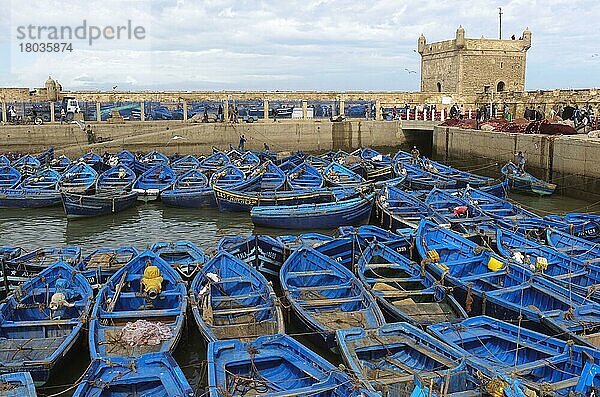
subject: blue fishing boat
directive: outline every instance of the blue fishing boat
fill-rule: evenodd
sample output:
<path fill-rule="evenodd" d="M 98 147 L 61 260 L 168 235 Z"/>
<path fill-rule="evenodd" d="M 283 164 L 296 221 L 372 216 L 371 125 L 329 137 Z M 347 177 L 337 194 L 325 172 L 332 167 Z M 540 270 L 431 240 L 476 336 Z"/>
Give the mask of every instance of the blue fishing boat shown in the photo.
<path fill-rule="evenodd" d="M 431 173 L 422 169 L 417 166 L 398 162 L 394 166 L 394 171 L 395 175 L 406 175 L 405 179 L 402 184 L 402 186 L 413 190 L 430 190 L 434 188 L 445 189 L 455 189 L 458 187 L 458 183 L 454 180 L 441 175 Z"/>
<path fill-rule="evenodd" d="M 38 190 L 57 191 L 57 184 L 60 177 L 59 172 L 51 168 L 46 168 L 37 172 L 37 173 L 26 178 L 18 185 L 17 189 L 34 190 Z"/>
<path fill-rule="evenodd" d="M 216 202 L 213 191 L 208 179 L 203 171 L 199 169 L 192 169 L 179 176 L 173 186 L 173 189 L 165 190 L 161 193 L 161 201 L 166 205 L 176 207 L 193 208 L 216 207 Z"/>
<path fill-rule="evenodd" d="M 23 178 L 25 178 L 36 173 L 41 166 L 41 162 L 34 156 L 30 155 L 25 155 L 14 161 L 11 166 L 16 169 L 20 172 Z"/>
<path fill-rule="evenodd" d="M 57 185 L 59 190 L 62 192 L 75 193 L 85 193 L 93 188 L 98 177 L 98 174 L 92 167 L 85 163 L 77 163 L 69 168 L 60 178 Z"/>
<path fill-rule="evenodd" d="M 219 210 L 224 211 L 244 212 L 249 211 L 254 207 L 260 205 L 264 206 L 295 205 L 313 203 L 321 203 L 336 201 L 336 192 L 330 189 L 325 188 L 317 189 L 309 189 L 301 191 L 255 191 L 239 190 L 241 185 L 236 185 L 229 188 L 222 187 L 218 185 L 213 185 L 213 189 Z"/>
<path fill-rule="evenodd" d="M 253 170 L 260 166 L 261 162 L 260 158 L 255 154 L 251 152 L 243 153 L 239 159 L 232 161 L 234 165 L 244 172 L 245 174 L 249 174 Z"/>
<path fill-rule="evenodd" d="M 283 255 L 287 258 L 291 253 L 298 249 L 299 247 L 304 246 L 315 248 L 320 245 L 327 242 L 333 241 L 334 237 L 320 233 L 312 232 L 310 233 L 304 233 L 300 235 L 281 235 L 276 238 L 283 244 L 285 250 Z"/>
<path fill-rule="evenodd" d="M 138 193 L 134 191 L 130 192 L 122 191 L 109 191 L 91 195 L 85 195 L 74 193 L 61 192 L 63 207 L 67 218 L 79 218 L 99 216 L 113 214 L 124 211 L 136 205 L 138 198 Z"/>
<path fill-rule="evenodd" d="M 40 162 L 43 165 L 48 165 L 49 162 L 53 159 L 54 159 L 54 151 L 55 151 L 54 147 L 50 147 L 50 148 L 43 152 L 37 155 L 36 156 L 36 157 Z"/>
<path fill-rule="evenodd" d="M 286 181 L 286 174 L 277 166 L 271 162 L 267 161 L 249 173 L 246 181 L 236 186 L 236 189 L 244 191 L 257 191 L 261 192 L 270 191 L 276 191 L 283 188 Z"/>
<path fill-rule="evenodd" d="M 600 351 L 580 346 L 520 327 L 516 324 L 509 323 L 485 316 L 468 318 L 457 324 L 443 323 L 429 326 L 428 331 L 458 350 L 478 367 L 494 371 L 506 376 L 515 377 L 530 390 L 542 395 L 551 390 L 554 396 L 571 396 L 580 378 L 586 373 L 584 366 L 588 362 L 596 365 L 600 363 Z"/>
<path fill-rule="evenodd" d="M 176 397 L 193 396 L 194 392 L 177 363 L 169 353 L 149 353 L 136 358 L 114 357 L 108 359 L 97 359 L 93 361 L 75 390 L 73 397 L 122 396 L 147 396 Z"/>
<path fill-rule="evenodd" d="M 387 155 L 384 155 L 378 151 L 371 148 L 361 148 L 363 149 L 358 149 L 351 154 L 359 156 L 363 160 L 377 163 L 381 163 L 383 165 L 389 165 L 394 163 L 394 159 Z"/>
<path fill-rule="evenodd" d="M 509 162 L 503 166 L 501 172 L 509 182 L 512 190 L 526 193 L 530 193 L 542 196 L 554 194 L 553 193 L 556 187 L 556 185 L 539 179 L 528 173 L 522 170 L 512 162 Z"/>
<path fill-rule="evenodd" d="M 444 223 L 444 218 L 438 214 L 424 202 L 420 200 L 413 195 L 393 186 L 384 186 L 377 194 L 375 200 L 375 216 L 383 228 L 394 230 L 405 228 L 411 228 L 416 229 L 422 219 L 430 219 L 437 223 Z"/>
<path fill-rule="evenodd" d="M 219 251 L 223 250 L 228 252 L 252 267 L 259 271 L 268 278 L 278 280 L 279 272 L 284 260 L 284 247 L 282 242 L 274 238 L 267 235 L 251 235 L 245 238 L 240 236 L 224 236 L 218 243 L 216 249 Z"/>
<path fill-rule="evenodd" d="M 581 260 L 529 239 L 520 234 L 498 227 L 496 231 L 496 244 L 498 253 L 506 258 L 514 260 L 524 266 L 572 290 L 578 294 L 600 302 L 600 291 L 598 287 L 600 283 L 600 266 L 589 266 Z"/>
<path fill-rule="evenodd" d="M 171 266 L 151 251 L 144 251 L 118 270 L 98 292 L 89 327 L 89 345 L 91 358 L 109 358 L 118 356 L 137 357 L 142 354 L 156 352 L 173 352 L 182 334 L 187 304 L 187 293 L 185 285 L 180 276 Z M 139 335 L 146 335 L 142 339 Z"/>
<path fill-rule="evenodd" d="M 495 182 L 493 178 L 482 176 L 457 169 L 423 157 L 420 160 L 420 164 L 423 169 L 433 174 L 436 174 L 457 181 L 457 188 L 462 188 L 468 186 L 470 186 L 478 188 L 491 185 Z"/>
<path fill-rule="evenodd" d="M 450 292 L 440 285 L 434 277 L 424 272 L 421 267 L 404 256 L 379 242 L 372 242 L 364 251 L 355 267 L 358 278 L 363 282 L 375 297 L 378 303 L 389 322 L 405 321 L 422 327 L 444 321 L 455 322 L 464 319 L 467 315 L 464 310 L 453 297 Z"/>
<path fill-rule="evenodd" d="M 325 182 L 330 186 L 349 186 L 358 185 L 365 182 L 364 178 L 349 169 L 338 163 L 334 161 L 327 166 L 323 171 L 323 177 Z"/>
<path fill-rule="evenodd" d="M 143 156 L 140 161 L 145 165 L 153 167 L 157 165 L 169 165 L 169 158 L 162 153 L 156 150 L 152 150 L 152 151 Z"/>
<path fill-rule="evenodd" d="M 273 397 L 300 396 L 324 397 L 328 396 L 353 397 L 375 397 L 376 395 L 364 390 L 362 385 L 343 371 L 336 367 L 289 336 L 280 334 L 259 337 L 254 341 L 243 342 L 236 340 L 211 342 L 207 348 L 209 397 L 246 396 L 263 395 Z"/>
<path fill-rule="evenodd" d="M 465 233 L 469 233 L 475 227 L 479 225 L 483 222 L 490 222 L 491 218 L 478 207 L 474 206 L 467 200 L 457 195 L 442 189 L 434 188 L 426 197 L 425 203 L 436 215 L 436 221 L 443 219 L 445 223 L 449 223 L 454 229 Z"/>
<path fill-rule="evenodd" d="M 56 262 L 23 284 L 0 305 L 0 360 L 2 364 L 0 371 L 9 372 L 26 371 L 30 372 L 34 381 L 44 383 L 49 379 L 50 373 L 59 364 L 76 342 L 80 334 L 84 332 L 83 326 L 91 308 L 93 292 L 87 280 L 72 267 L 63 262 Z"/>
<path fill-rule="evenodd" d="M 171 163 L 171 167 L 177 176 L 179 176 L 191 170 L 198 168 L 200 165 L 200 161 L 195 157 L 191 155 L 187 155 Z"/>
<path fill-rule="evenodd" d="M 190 287 L 190 303 L 195 320 L 204 338 L 209 342 L 226 339 L 253 340 L 260 336 L 285 332 L 282 311 L 272 287 L 263 275 L 239 259 L 225 251 L 220 251 L 202 267 L 202 271 L 197 274 Z"/>
<path fill-rule="evenodd" d="M 37 397 L 34 383 L 30 373 L 28 372 L 18 372 L 14 373 L 0 374 L 0 388 L 3 397 Z"/>
<path fill-rule="evenodd" d="M 60 192 L 51 190 L 27 189 L 0 189 L 0 208 L 37 208 L 57 206 L 61 204 L 61 196 Z"/>
<path fill-rule="evenodd" d="M 10 161 L 5 155 L 0 155 L 0 167 L 9 166 L 11 162 Z"/>
<path fill-rule="evenodd" d="M 489 186 L 483 186 L 479 188 L 482 191 L 489 194 L 502 199 L 506 199 L 510 190 L 510 183 L 506 179 L 501 182 L 497 184 Z"/>
<path fill-rule="evenodd" d="M 443 284 L 453 288 L 454 295 L 463 306 L 468 314 L 482 314 L 505 320 L 515 320 L 521 317 L 523 325 L 536 330 L 548 329 L 566 336 L 583 344 L 591 345 L 598 344 L 597 335 L 600 330 L 600 305 L 538 275 L 511 261 L 506 260 L 471 241 L 449 230 L 423 220 L 417 232 L 416 245 L 428 271 L 435 275 Z"/>
<path fill-rule="evenodd" d="M 163 260 L 173 267 L 181 276 L 186 281 L 191 281 L 206 262 L 210 259 L 201 248 L 189 241 L 177 241 L 175 242 L 157 242 L 152 245 L 151 250 Z"/>
<path fill-rule="evenodd" d="M 173 171 L 169 166 L 162 164 L 157 164 L 139 176 L 132 186 L 132 191 L 137 192 L 138 194 L 138 199 L 145 202 L 157 200 L 162 192 L 172 186 L 176 179 L 175 173 Z"/>
<path fill-rule="evenodd" d="M 93 289 L 98 289 L 103 286 L 110 277 L 119 269 L 129 262 L 140 253 L 135 247 L 125 246 L 117 248 L 109 248 L 103 247 L 94 249 L 93 251 L 82 259 L 78 267 L 91 285 Z"/>
<path fill-rule="evenodd" d="M 219 186 L 227 188 L 234 186 L 239 184 L 245 180 L 245 173 L 235 166 L 231 164 L 229 164 L 220 169 L 213 173 L 210 179 L 210 186 Z"/>
<path fill-rule="evenodd" d="M 62 173 L 68 169 L 71 165 L 72 164 L 70 159 L 64 155 L 62 155 L 50 161 L 49 166 L 53 169 L 60 173 Z"/>
<path fill-rule="evenodd" d="M 219 151 L 208 156 L 204 161 L 202 161 L 199 168 L 207 170 L 210 172 L 215 172 L 221 169 L 227 165 L 231 163 L 231 160 L 227 154 Z"/>
<path fill-rule="evenodd" d="M 460 351 L 441 342 L 416 327 L 406 323 L 386 324 L 379 328 L 367 330 L 358 328 L 338 330 L 336 334 L 342 357 L 356 378 L 366 385 L 371 392 L 376 392 L 385 397 L 410 397 L 415 385 L 414 379 L 417 378 L 432 388 L 433 395 L 464 396 L 480 396 L 482 383 L 476 374 L 476 369 L 469 365 Z"/>
<path fill-rule="evenodd" d="M 414 240 L 415 230 L 411 229 L 397 229 L 397 233 L 372 225 L 363 225 L 358 227 L 348 226 L 343 226 L 338 228 L 338 237 L 352 237 L 360 246 L 360 255 L 367 246 L 373 242 L 379 242 L 390 248 L 409 259 L 413 256 Z"/>
<path fill-rule="evenodd" d="M 129 151 L 125 149 L 124 149 L 116 155 L 118 163 L 121 163 L 125 165 L 129 168 L 133 170 L 135 170 L 135 164 L 137 160 L 135 156 Z"/>
<path fill-rule="evenodd" d="M 92 168 L 99 173 L 103 172 L 105 166 L 103 160 L 101 156 L 92 152 L 90 152 L 83 155 L 76 160 L 75 163 L 84 163 L 88 165 Z"/>
<path fill-rule="evenodd" d="M 564 215 L 546 215 L 544 219 L 556 222 L 561 222 L 565 224 L 566 230 L 568 230 L 570 234 L 595 242 L 600 242 L 600 215 L 584 213 L 568 213 Z"/>
<path fill-rule="evenodd" d="M 321 157 L 309 155 L 310 156 L 307 156 L 305 161 L 320 172 L 320 173 L 324 173 L 323 172 L 328 165 L 331 164 L 331 161 L 323 158 Z"/>
<path fill-rule="evenodd" d="M 96 193 L 122 191 L 128 190 L 131 188 L 137 177 L 134 171 L 123 163 L 120 163 L 102 173 L 98 178 L 96 184 Z"/>
<path fill-rule="evenodd" d="M 594 392 L 600 387 L 600 365 L 588 362 L 585 365 L 579 380 L 575 389 L 575 394 L 579 395 L 590 396 Z"/>
<path fill-rule="evenodd" d="M 290 171 L 287 175 L 287 184 L 291 190 L 299 190 L 313 188 L 321 188 L 323 185 L 323 177 L 319 171 L 306 162 L 303 162 Z"/>
<path fill-rule="evenodd" d="M 314 332 L 322 344 L 329 348 L 336 347 L 335 331 L 341 329 L 359 327 L 367 329 L 379 327 L 385 323 L 383 316 L 373 297 L 347 268 L 309 247 L 303 246 L 294 252 L 286 261 L 280 270 L 280 282 L 286 300 L 291 306 L 299 320 L 310 332 Z"/>
<path fill-rule="evenodd" d="M 21 180 L 21 176 L 20 172 L 16 169 L 12 167 L 8 166 L 2 166 L 0 169 L 0 189 L 9 189 L 15 187 Z"/>
<path fill-rule="evenodd" d="M 73 267 L 76 268 L 81 258 L 81 248 L 77 246 L 66 246 L 61 248 L 55 247 L 51 247 L 39 248 L 29 252 L 23 253 L 19 256 L 5 261 L 3 266 L 0 270 L 0 283 L 2 283 L 5 291 L 14 289 L 36 276 L 41 272 L 56 262 L 64 262 Z"/>
<path fill-rule="evenodd" d="M 16 247 L 0 246 L 0 259 L 7 260 L 9 260 L 17 257 L 21 255 L 22 251 L 21 247 Z"/>
<path fill-rule="evenodd" d="M 596 265 L 600 265 L 600 246 L 596 243 L 590 241 L 550 227 L 546 232 L 546 239 L 549 245 L 553 247 L 558 251 L 563 253 L 577 260 L 586 262 L 587 264 Z"/>
<path fill-rule="evenodd" d="M 361 197 L 356 197 L 334 202 L 327 203 L 305 204 L 289 206 L 278 205 L 276 206 L 256 206 L 251 209 L 251 214 L 252 222 L 257 226 L 291 229 L 330 229 L 345 225 L 352 225 L 367 221 L 371 213 L 374 193 Z"/>

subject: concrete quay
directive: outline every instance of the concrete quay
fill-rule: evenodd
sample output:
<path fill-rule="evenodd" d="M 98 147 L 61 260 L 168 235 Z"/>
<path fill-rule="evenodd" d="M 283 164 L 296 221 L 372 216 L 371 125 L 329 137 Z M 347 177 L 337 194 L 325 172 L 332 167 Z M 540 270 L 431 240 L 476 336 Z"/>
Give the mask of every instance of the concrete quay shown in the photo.
<path fill-rule="evenodd" d="M 92 129 L 98 137 L 109 141 L 88 145 L 85 133 L 75 124 L 62 125 L 58 124 L 13 126 L 9 125 L 0 126 L 0 152 L 40 152 L 51 146 L 55 147 L 57 153 L 75 157 L 91 150 L 101 153 L 106 152 L 117 152 L 123 149 L 145 152 L 156 149 L 168 154 L 176 152 L 196 155 L 212 153 L 212 146 L 226 148 L 231 144 L 237 145 L 242 134 L 247 138 L 246 149 L 263 150 L 263 143 L 267 143 L 273 151 L 319 151 L 345 149 L 349 150 L 367 146 L 374 147 L 392 147 L 411 144 L 430 146 L 432 130 L 437 123 L 429 121 L 379 121 L 369 120 L 336 122 L 324 121 L 297 121 L 287 120 L 280 122 L 238 123 L 185 123 L 181 121 L 130 122 L 120 124 L 102 123 L 90 123 Z"/>
<path fill-rule="evenodd" d="M 447 160 L 459 158 L 466 159 L 484 159 L 497 161 L 500 165 L 514 159 L 515 153 L 523 150 L 527 160 L 526 169 L 534 175 L 557 184 L 557 189 L 569 195 L 586 195 L 590 193 L 600 195 L 600 138 L 589 138 L 585 135 L 558 136 L 531 134 L 522 134 L 465 129 L 451 127 L 435 126 L 433 136 L 433 153 L 438 158 Z"/>

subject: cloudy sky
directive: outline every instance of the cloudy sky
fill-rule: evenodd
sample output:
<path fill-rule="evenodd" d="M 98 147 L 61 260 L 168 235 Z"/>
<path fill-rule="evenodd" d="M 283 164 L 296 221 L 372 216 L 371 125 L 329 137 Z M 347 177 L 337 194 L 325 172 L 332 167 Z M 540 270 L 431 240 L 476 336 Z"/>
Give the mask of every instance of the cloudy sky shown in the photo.
<path fill-rule="evenodd" d="M 423 33 L 429 42 L 453 38 L 457 27 L 462 23 L 468 37 L 496 38 L 498 34 L 498 6 L 503 8 L 503 33 L 506 39 L 513 33 L 518 36 L 527 26 L 533 33 L 533 44 L 528 53 L 526 89 L 581 88 L 600 86 L 600 33 L 595 28 L 600 11 L 600 0 L 582 0 L 442 1 L 436 0 L 290 0 L 282 1 L 260 0 L 69 0 L 0 0 L 4 10 L 0 13 L 0 86 L 40 86 L 50 73 L 67 89 L 138 89 L 333 90 L 366 90 L 411 91 L 419 89 L 419 75 L 406 70 L 419 70 L 419 56 L 415 49 L 418 36 Z M 21 52 L 20 46 L 45 40 L 18 38 L 18 26 L 81 26 L 83 22 L 102 28 L 131 24 L 144 27 L 145 39 L 97 40 L 90 46 L 87 40 L 56 40 L 52 42 L 71 42 L 73 51 L 45 54 Z"/>

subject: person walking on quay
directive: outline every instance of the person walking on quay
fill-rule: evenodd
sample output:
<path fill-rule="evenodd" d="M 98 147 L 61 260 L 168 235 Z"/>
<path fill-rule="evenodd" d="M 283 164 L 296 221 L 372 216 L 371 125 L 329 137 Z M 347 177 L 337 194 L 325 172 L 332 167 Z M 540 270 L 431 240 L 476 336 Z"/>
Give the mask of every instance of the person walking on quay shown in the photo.
<path fill-rule="evenodd" d="M 411 164 L 415 165 L 418 164 L 420 153 L 416 146 L 413 146 L 413 148 L 410 153 L 411 155 Z"/>
<path fill-rule="evenodd" d="M 265 142 L 264 141 L 263 148 L 265 152 L 269 152 L 270 150 L 270 149 L 269 145 Z"/>
<path fill-rule="evenodd" d="M 365 119 L 368 120 L 369 120 L 370 116 L 369 118 L 369 106 L 367 105 L 365 105 L 365 111 L 364 109 L 365 115 Z"/>
<path fill-rule="evenodd" d="M 60 114 L 60 124 L 62 125 L 66 118 L 66 115 L 64 107 L 61 107 Z"/>
<path fill-rule="evenodd" d="M 88 144 L 92 144 L 96 143 L 95 133 L 93 131 L 90 125 L 88 124 L 85 130 L 88 143 Z"/>
<path fill-rule="evenodd" d="M 245 144 L 247 140 L 244 135 L 243 133 L 240 137 L 238 148 L 239 149 L 242 151 L 245 151 Z"/>
<path fill-rule="evenodd" d="M 518 167 L 521 172 L 524 172 L 524 168 L 526 160 L 524 155 L 522 151 L 519 151 L 515 156 L 515 161 Z"/>
<path fill-rule="evenodd" d="M 16 117 L 17 115 L 13 105 L 9 109 L 9 122 L 14 122 L 16 121 Z"/>
<path fill-rule="evenodd" d="M 219 122 L 223 122 L 223 114 L 224 116 L 223 106 L 220 104 L 219 104 L 217 112 L 217 119 Z"/>

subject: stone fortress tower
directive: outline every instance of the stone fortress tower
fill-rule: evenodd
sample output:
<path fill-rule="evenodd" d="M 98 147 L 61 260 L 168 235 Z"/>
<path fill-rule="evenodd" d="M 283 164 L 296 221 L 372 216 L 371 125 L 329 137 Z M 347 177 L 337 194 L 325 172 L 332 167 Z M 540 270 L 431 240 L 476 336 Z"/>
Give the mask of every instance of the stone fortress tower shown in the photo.
<path fill-rule="evenodd" d="M 527 28 L 523 33 L 522 37 L 511 40 L 487 39 L 483 38 L 477 39 L 465 38 L 465 31 L 461 26 L 456 30 L 456 39 L 427 44 L 425 37 L 421 35 L 418 40 L 418 51 L 421 56 L 421 92 L 435 92 L 454 93 L 463 95 L 480 94 L 485 92 L 524 91 L 525 81 L 526 51 L 531 47 L 531 33 Z"/>

